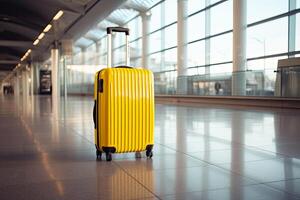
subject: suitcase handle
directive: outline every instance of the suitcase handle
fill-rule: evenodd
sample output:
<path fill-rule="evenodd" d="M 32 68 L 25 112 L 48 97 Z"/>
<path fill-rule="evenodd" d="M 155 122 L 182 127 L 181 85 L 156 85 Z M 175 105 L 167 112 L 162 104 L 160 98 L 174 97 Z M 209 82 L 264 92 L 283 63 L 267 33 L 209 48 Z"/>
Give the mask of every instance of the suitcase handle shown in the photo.
<path fill-rule="evenodd" d="M 127 66 L 118 66 L 113 68 L 126 68 L 133 69 L 133 67 Z"/>
<path fill-rule="evenodd" d="M 112 34 L 112 32 L 123 32 L 127 35 L 129 35 L 129 29 L 128 28 L 118 27 L 107 27 L 107 34 Z"/>
<path fill-rule="evenodd" d="M 130 56 L 129 49 L 129 38 L 128 40 L 129 34 L 129 30 L 128 28 L 118 27 L 107 27 L 107 68 L 113 67 L 112 66 L 112 32 L 124 32 L 126 36 L 126 57 L 125 62 L 126 60 L 126 66 L 130 66 L 130 61 L 129 54 Z"/>

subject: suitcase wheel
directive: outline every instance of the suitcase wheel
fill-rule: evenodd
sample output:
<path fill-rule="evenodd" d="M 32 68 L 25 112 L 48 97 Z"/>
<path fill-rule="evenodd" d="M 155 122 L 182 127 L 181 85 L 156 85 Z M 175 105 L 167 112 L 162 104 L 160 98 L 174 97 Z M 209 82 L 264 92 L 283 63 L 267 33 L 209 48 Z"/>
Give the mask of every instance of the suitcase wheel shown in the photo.
<path fill-rule="evenodd" d="M 101 161 L 102 157 L 102 152 L 97 149 L 96 152 L 97 159 L 100 159 Z"/>
<path fill-rule="evenodd" d="M 135 158 L 139 159 L 143 157 L 142 156 L 141 152 L 136 152 L 135 154 Z"/>
<path fill-rule="evenodd" d="M 148 158 L 152 158 L 153 154 L 152 150 L 148 150 L 146 151 L 146 155 Z"/>
<path fill-rule="evenodd" d="M 107 154 L 106 152 L 106 161 L 112 161 L 112 153 L 108 152 Z"/>
<path fill-rule="evenodd" d="M 146 154 L 147 158 L 152 158 L 153 154 L 152 149 L 153 149 L 153 145 L 147 145 L 146 150 Z"/>

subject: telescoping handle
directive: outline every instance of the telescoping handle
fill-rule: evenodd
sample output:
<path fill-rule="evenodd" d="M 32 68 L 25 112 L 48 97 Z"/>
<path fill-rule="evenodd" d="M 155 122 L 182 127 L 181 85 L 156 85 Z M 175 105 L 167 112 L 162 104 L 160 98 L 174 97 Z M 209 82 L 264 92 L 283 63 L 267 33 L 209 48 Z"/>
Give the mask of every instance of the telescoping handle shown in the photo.
<path fill-rule="evenodd" d="M 107 27 L 108 40 L 107 41 L 107 66 L 108 68 L 112 67 L 112 32 L 121 32 L 125 33 L 126 37 L 126 51 L 125 56 L 126 54 L 125 62 L 126 60 L 126 66 L 130 66 L 129 49 L 129 42 L 128 38 L 129 34 L 129 30 L 128 28 L 118 27 Z"/>

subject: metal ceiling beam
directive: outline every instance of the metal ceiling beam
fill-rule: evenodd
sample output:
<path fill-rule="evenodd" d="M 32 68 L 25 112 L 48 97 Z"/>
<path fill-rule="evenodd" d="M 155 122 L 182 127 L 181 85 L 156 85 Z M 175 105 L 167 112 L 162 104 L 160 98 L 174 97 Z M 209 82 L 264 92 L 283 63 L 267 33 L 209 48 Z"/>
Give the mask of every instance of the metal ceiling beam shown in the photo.
<path fill-rule="evenodd" d="M 126 5 L 122 6 L 122 8 L 127 9 L 132 9 L 136 11 L 141 13 L 147 11 L 146 7 L 145 9 L 141 9 L 140 7 L 134 5 L 130 5 L 124 4 Z"/>
<path fill-rule="evenodd" d="M 27 47 L 29 48 L 33 46 L 32 41 L 20 41 L 4 40 L 0 40 L 0 46 L 13 47 Z"/>
<path fill-rule="evenodd" d="M 0 71 L 10 71 L 14 69 L 15 65 L 1 65 L 0 67 Z"/>
<path fill-rule="evenodd" d="M 119 26 L 123 26 L 122 25 L 123 22 L 112 18 L 113 17 L 108 16 L 106 19 L 106 20 Z"/>
<path fill-rule="evenodd" d="M 0 64 L 18 64 L 20 61 L 21 60 L 0 60 Z"/>
<path fill-rule="evenodd" d="M 13 55 L 6 53 L 2 53 L 0 50 L 0 59 L 9 60 L 19 60 L 20 58 L 21 57 Z"/>
<path fill-rule="evenodd" d="M 39 34 L 39 31 L 38 31 L 34 29 L 32 29 L 28 27 L 17 24 L 9 23 L 5 22 L 1 22 L 0 20 L 0 27 L 5 30 L 6 30 L 23 35 L 27 38 L 33 38 Z"/>
<path fill-rule="evenodd" d="M 66 30 L 64 38 L 72 38 L 75 40 L 79 38 L 86 33 L 90 29 L 96 25 L 101 21 L 104 19 L 112 12 L 120 6 L 126 2 L 126 0 L 120 0 L 116 1 L 108 0 L 97 0 L 95 4 L 88 9 L 84 16 L 81 17 L 77 20 L 73 24 L 70 28 Z"/>
<path fill-rule="evenodd" d="M 75 47 L 78 47 L 82 49 L 86 49 L 84 48 L 88 47 L 80 44 L 74 44 Z"/>
<path fill-rule="evenodd" d="M 83 38 L 93 41 L 95 43 L 99 38 L 94 37 L 86 35 L 84 35 Z"/>

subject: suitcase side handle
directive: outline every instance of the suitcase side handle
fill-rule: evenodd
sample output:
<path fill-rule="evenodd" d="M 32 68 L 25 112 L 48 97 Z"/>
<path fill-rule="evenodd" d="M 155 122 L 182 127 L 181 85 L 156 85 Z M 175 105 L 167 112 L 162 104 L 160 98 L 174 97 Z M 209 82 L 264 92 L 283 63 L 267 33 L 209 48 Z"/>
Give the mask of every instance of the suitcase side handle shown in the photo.
<path fill-rule="evenodd" d="M 94 128 L 97 129 L 97 122 L 96 119 L 97 121 L 96 116 L 96 111 L 97 113 L 96 109 L 97 101 L 96 99 L 94 102 L 93 112 L 93 116 Z"/>
<path fill-rule="evenodd" d="M 118 27 L 107 27 L 107 34 L 112 34 L 112 32 L 123 32 L 127 35 L 129 35 L 129 29 L 128 28 Z"/>

